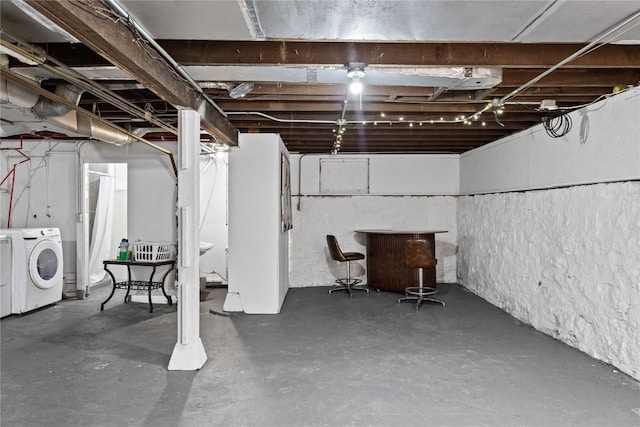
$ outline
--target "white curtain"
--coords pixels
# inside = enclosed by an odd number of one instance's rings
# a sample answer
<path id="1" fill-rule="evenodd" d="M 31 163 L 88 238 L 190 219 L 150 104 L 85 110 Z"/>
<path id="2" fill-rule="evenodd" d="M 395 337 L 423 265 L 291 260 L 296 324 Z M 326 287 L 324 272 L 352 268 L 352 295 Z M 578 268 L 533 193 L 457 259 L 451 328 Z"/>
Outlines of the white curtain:
<path id="1" fill-rule="evenodd" d="M 89 255 L 89 276 L 91 284 L 97 283 L 103 279 L 106 273 L 103 268 L 102 261 L 110 258 L 110 254 L 112 243 L 112 231 L 115 185 L 115 180 L 113 177 L 113 168 L 109 166 L 110 176 L 100 176 L 99 191 L 95 215 L 92 232 Z"/>

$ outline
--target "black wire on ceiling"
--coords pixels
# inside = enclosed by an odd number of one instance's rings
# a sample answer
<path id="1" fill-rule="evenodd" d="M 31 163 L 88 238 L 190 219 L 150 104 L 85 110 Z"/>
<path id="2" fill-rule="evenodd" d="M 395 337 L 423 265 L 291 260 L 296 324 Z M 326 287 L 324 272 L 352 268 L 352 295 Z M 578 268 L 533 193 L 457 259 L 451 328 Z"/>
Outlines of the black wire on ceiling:
<path id="1" fill-rule="evenodd" d="M 543 124 L 545 130 L 548 135 L 554 138 L 558 138 L 563 136 L 567 134 L 571 129 L 572 125 L 572 120 L 568 113 L 562 111 L 556 110 L 558 111 L 553 111 L 547 114 L 546 119 Z"/>

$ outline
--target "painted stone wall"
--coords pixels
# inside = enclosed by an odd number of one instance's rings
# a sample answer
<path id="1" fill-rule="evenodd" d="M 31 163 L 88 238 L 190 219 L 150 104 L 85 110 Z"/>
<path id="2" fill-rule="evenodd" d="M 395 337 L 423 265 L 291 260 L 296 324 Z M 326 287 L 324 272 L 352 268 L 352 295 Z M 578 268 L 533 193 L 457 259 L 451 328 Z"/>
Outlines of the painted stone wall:
<path id="1" fill-rule="evenodd" d="M 308 196 L 302 198 L 301 209 L 293 212 L 294 226 L 290 233 L 290 287 L 323 286 L 333 285 L 336 278 L 345 276 L 345 265 L 331 260 L 326 243 L 326 234 L 332 234 L 336 236 L 343 251 L 355 251 L 366 253 L 365 236 L 353 232 L 357 229 L 431 229 L 448 230 L 448 233 L 436 235 L 437 280 L 441 282 L 456 282 L 456 198 L 449 196 Z M 366 259 L 358 263 L 352 263 L 352 275 L 366 280 Z M 298 197 L 294 197 L 293 205 L 297 207 Z"/>
<path id="2" fill-rule="evenodd" d="M 460 247 L 457 266 L 459 281 L 470 290 L 524 322 L 599 359 L 612 364 L 639 380 L 640 377 L 640 182 L 628 182 L 579 186 L 559 189 L 470 196 L 464 196 L 458 199 L 458 243 Z"/>

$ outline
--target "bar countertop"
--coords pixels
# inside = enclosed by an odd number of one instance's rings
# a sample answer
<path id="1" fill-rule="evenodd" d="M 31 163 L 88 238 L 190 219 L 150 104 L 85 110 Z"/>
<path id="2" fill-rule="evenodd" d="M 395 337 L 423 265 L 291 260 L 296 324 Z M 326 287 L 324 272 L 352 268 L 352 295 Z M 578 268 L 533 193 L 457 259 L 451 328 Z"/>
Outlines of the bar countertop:
<path id="1" fill-rule="evenodd" d="M 357 233 L 374 234 L 392 234 L 403 235 L 426 234 L 447 233 L 447 230 L 406 230 L 384 229 L 361 229 L 359 230 L 353 230 Z"/>

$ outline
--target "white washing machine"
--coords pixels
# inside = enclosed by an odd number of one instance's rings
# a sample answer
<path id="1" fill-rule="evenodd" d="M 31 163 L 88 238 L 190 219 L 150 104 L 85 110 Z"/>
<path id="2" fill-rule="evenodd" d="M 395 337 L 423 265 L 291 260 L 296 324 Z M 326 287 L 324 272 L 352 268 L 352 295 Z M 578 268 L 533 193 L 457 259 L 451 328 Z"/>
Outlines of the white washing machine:
<path id="1" fill-rule="evenodd" d="M 63 284 L 63 256 L 60 232 L 58 228 L 32 228 L 30 229 L 5 229 L 1 232 L 12 237 L 12 313 L 21 314 L 62 300 Z"/>

